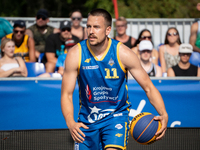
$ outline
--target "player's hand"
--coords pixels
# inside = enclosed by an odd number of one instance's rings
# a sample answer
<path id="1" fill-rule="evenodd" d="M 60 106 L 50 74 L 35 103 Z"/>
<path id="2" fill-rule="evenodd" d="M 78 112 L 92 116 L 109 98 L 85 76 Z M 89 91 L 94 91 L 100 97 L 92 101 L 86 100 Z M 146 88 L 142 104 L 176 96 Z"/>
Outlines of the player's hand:
<path id="1" fill-rule="evenodd" d="M 155 139 L 158 140 L 159 140 L 163 138 L 167 129 L 168 115 L 164 116 L 158 116 L 154 117 L 154 120 L 159 120 L 160 121 L 162 126 L 160 130 L 158 132 L 157 131 L 155 135 L 160 135 Z"/>
<path id="2" fill-rule="evenodd" d="M 82 123 L 73 122 L 72 124 L 71 122 L 69 126 L 68 124 L 68 127 L 70 131 L 72 137 L 74 141 L 78 143 L 82 143 L 84 140 L 85 135 L 80 129 L 81 127 L 85 129 L 89 129 L 89 127 L 88 127 Z"/>

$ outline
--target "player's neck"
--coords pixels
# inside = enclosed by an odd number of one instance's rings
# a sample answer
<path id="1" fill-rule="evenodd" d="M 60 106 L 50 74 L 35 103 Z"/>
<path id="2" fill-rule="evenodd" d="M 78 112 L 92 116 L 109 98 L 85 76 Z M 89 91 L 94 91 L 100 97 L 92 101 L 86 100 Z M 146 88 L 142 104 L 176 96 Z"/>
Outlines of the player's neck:
<path id="1" fill-rule="evenodd" d="M 108 46 L 109 40 L 109 38 L 106 38 L 102 43 L 98 43 L 100 44 L 94 46 L 90 45 L 91 48 L 94 53 L 97 57 L 101 57 L 104 53 L 106 50 Z"/>

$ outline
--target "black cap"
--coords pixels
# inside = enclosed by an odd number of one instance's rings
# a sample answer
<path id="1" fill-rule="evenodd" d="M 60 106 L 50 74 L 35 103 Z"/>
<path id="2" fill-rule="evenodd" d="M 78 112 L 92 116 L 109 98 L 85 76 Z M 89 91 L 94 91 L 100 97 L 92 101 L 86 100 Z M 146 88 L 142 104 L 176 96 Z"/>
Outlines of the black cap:
<path id="1" fill-rule="evenodd" d="M 46 18 L 49 18 L 49 14 L 47 10 L 45 9 L 41 9 L 37 12 L 37 16 L 42 16 Z"/>
<path id="2" fill-rule="evenodd" d="M 60 30 L 65 29 L 63 28 L 67 28 L 71 29 L 71 22 L 66 20 L 65 21 L 61 21 L 60 24 Z"/>
<path id="3" fill-rule="evenodd" d="M 22 27 L 20 28 L 26 27 L 25 21 L 21 20 L 16 20 L 14 23 L 13 27 L 15 28 L 16 27 Z"/>

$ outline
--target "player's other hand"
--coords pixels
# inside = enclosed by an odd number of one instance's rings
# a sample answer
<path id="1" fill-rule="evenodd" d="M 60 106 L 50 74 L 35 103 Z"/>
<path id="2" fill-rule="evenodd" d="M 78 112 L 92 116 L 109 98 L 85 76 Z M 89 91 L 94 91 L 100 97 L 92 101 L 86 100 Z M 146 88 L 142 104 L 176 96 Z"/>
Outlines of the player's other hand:
<path id="1" fill-rule="evenodd" d="M 160 135 L 155 139 L 158 140 L 159 140 L 163 138 L 167 129 L 168 117 L 168 115 L 163 116 L 165 115 L 161 116 L 158 116 L 154 117 L 154 120 L 159 120 L 160 121 L 162 126 L 160 130 L 158 132 L 157 131 L 155 135 Z"/>
<path id="2" fill-rule="evenodd" d="M 74 123 L 70 123 L 68 126 L 69 129 L 72 137 L 74 141 L 78 143 L 82 143 L 84 140 L 85 135 L 80 129 L 81 127 L 85 129 L 89 129 L 89 127 L 88 127 L 82 123 L 72 122 Z"/>

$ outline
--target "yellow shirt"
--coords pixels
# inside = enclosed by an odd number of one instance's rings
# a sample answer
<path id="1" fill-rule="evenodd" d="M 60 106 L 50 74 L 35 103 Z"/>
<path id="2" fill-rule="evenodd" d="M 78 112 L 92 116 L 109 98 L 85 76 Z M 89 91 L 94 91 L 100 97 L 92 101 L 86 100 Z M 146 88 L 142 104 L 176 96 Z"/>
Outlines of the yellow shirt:
<path id="1" fill-rule="evenodd" d="M 26 62 L 29 62 L 30 59 L 29 56 L 28 41 L 29 36 L 25 34 L 23 38 L 23 42 L 21 43 L 19 47 L 15 45 L 15 52 L 14 50 L 15 56 L 19 56 L 23 57 Z M 13 33 L 6 35 L 6 38 L 13 39 Z"/>

